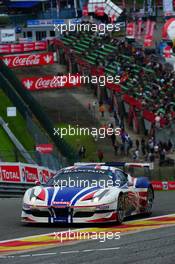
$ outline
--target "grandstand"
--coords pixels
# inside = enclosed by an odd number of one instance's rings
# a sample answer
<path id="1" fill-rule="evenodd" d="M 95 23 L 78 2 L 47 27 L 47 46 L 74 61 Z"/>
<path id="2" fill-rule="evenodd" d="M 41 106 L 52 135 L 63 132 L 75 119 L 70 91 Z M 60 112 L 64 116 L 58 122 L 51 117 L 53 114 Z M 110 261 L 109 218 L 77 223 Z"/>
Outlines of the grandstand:
<path id="1" fill-rule="evenodd" d="M 97 36 L 91 32 L 79 32 L 73 33 L 71 32 L 62 37 L 61 42 L 57 42 L 57 45 L 61 47 L 62 43 L 67 48 L 74 51 L 70 55 L 77 57 L 83 57 L 83 60 L 90 68 L 94 66 L 100 67 L 107 76 L 109 74 L 113 76 L 117 75 L 121 75 L 121 81 L 120 85 L 112 85 L 114 86 L 106 85 L 109 88 L 117 89 L 122 96 L 123 100 L 136 108 L 136 110 L 142 111 L 142 117 L 153 123 L 155 122 L 155 117 L 160 116 L 160 125 L 164 127 L 169 125 L 173 122 L 175 114 L 175 101 L 172 87 L 175 85 L 174 77 L 174 73 L 170 71 L 166 66 L 155 57 L 154 53 L 146 54 L 142 47 L 137 48 L 123 40 L 115 38 L 103 36 Z"/>

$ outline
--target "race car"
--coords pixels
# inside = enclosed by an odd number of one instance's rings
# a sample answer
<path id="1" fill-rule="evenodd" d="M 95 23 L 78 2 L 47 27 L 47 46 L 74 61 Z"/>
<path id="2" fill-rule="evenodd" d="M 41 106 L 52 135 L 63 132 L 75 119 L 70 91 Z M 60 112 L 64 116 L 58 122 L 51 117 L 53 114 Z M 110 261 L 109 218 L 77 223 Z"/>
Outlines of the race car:
<path id="1" fill-rule="evenodd" d="M 116 222 L 117 224 L 121 224 L 125 217 L 138 214 L 151 215 L 154 198 L 154 192 L 151 183 L 147 177 L 134 177 L 127 173 L 122 169 L 120 169 L 121 166 L 126 167 L 135 168 L 133 167 L 148 169 L 150 164 L 125 163 L 109 162 L 107 163 L 77 163 L 73 166 L 64 168 L 58 171 L 53 177 L 49 179 L 47 183 L 30 188 L 25 192 L 23 200 L 21 220 L 28 223 L 93 223 Z"/>

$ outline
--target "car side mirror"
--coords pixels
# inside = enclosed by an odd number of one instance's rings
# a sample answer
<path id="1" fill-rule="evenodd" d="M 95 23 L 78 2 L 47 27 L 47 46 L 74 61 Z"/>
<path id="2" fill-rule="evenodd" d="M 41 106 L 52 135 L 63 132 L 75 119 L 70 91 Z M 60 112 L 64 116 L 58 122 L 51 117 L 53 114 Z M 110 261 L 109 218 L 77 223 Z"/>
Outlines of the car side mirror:
<path id="1" fill-rule="evenodd" d="M 41 184 L 39 180 L 36 180 L 35 183 L 36 186 L 40 186 Z"/>

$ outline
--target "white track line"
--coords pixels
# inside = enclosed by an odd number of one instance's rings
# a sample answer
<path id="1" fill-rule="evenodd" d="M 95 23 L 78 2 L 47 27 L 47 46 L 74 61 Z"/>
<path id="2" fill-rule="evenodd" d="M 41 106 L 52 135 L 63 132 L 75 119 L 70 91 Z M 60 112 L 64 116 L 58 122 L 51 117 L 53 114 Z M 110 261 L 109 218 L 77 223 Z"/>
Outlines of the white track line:
<path id="1" fill-rule="evenodd" d="M 51 233 L 41 234 L 30 236 L 21 237 L 13 239 L 6 240 L 0 241 L 0 243 L 9 242 L 13 242 L 18 240 L 29 239 L 34 238 L 39 236 L 41 237 L 49 235 L 53 235 L 57 232 L 53 232 Z M 145 218 L 124 222 L 124 224 L 127 224 L 137 222 L 140 220 L 141 221 L 149 220 L 153 220 L 158 218 L 162 218 L 171 216 L 175 216 L 175 214 L 167 214 L 169 215 L 164 215 L 152 217 Z M 71 232 L 76 232 L 85 230 L 95 228 L 92 226 L 89 225 L 89 226 L 85 228 L 73 229 L 69 229 L 65 231 L 58 231 L 58 233 L 62 233 L 63 234 L 70 231 L 68 230 L 71 230 Z M 95 227 L 96 228 L 100 228 L 100 225 L 99 227 Z M 120 226 L 116 227 L 119 228 L 120 228 Z"/>
<path id="2" fill-rule="evenodd" d="M 81 253 L 85 253 L 99 251 L 105 251 L 118 250 L 121 248 L 119 247 L 116 247 L 112 248 L 107 248 L 91 249 L 79 250 L 65 251 L 49 253 L 43 253 L 33 254 L 19 255 L 7 256 L 3 256 L 1 257 L 0 255 L 0 258 L 4 259 L 15 258 L 19 258 L 36 257 L 47 256 L 51 255 L 68 254 Z"/>

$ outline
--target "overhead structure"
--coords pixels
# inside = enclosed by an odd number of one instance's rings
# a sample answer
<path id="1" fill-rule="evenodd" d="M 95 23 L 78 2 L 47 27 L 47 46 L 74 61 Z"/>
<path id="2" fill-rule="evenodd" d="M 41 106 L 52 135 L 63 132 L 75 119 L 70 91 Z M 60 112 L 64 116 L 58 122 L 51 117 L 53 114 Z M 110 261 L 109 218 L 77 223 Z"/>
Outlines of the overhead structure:
<path id="1" fill-rule="evenodd" d="M 120 15 L 123 11 L 120 7 L 115 4 L 110 0 L 89 0 L 88 5 L 88 11 L 89 13 L 93 12 L 97 14 L 102 15 L 106 14 L 109 17 L 114 19 L 112 20 L 116 20 Z"/>

